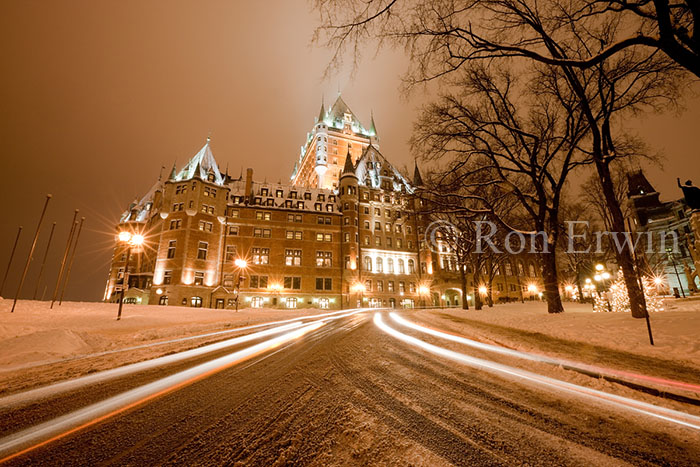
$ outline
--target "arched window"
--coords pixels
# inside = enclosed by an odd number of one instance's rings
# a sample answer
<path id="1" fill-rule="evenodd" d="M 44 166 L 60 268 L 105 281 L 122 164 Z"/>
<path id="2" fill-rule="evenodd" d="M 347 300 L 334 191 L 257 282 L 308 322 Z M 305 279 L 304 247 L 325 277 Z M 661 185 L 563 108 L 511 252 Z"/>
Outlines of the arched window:
<path id="1" fill-rule="evenodd" d="M 415 272 L 415 263 L 413 259 L 409 259 L 408 262 L 408 270 L 409 274 L 414 274 Z"/>
<path id="2" fill-rule="evenodd" d="M 202 306 L 203 300 L 202 302 L 202 297 L 196 296 L 191 298 L 191 306 L 197 308 Z"/>
<path id="3" fill-rule="evenodd" d="M 524 266 L 522 261 L 518 261 L 518 275 L 523 276 L 525 275 Z"/>
<path id="4" fill-rule="evenodd" d="M 394 272 L 394 263 L 392 258 L 388 258 L 387 261 L 387 271 L 389 274 L 393 274 Z"/>
<path id="5" fill-rule="evenodd" d="M 401 274 L 405 274 L 405 269 L 404 260 L 402 259 L 398 259 L 398 273 Z"/>
<path id="6" fill-rule="evenodd" d="M 376 260 L 376 272 L 378 273 L 382 273 L 383 271 L 383 259 L 380 257 L 379 256 Z"/>
<path id="7" fill-rule="evenodd" d="M 365 266 L 365 270 L 371 272 L 372 270 L 372 262 L 371 257 L 367 256 L 364 260 Z"/>
<path id="8" fill-rule="evenodd" d="M 529 273 L 530 277 L 536 277 L 535 268 L 534 264 L 532 263 L 530 263 L 529 266 Z"/>

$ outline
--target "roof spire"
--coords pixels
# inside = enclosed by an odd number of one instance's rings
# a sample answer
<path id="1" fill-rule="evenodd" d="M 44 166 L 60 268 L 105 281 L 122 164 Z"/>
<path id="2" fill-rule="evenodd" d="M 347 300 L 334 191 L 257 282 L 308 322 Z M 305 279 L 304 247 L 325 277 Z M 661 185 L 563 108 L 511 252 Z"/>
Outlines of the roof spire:
<path id="1" fill-rule="evenodd" d="M 175 180 L 177 175 L 176 168 L 176 160 L 173 164 L 173 165 L 169 179 L 170 180 Z"/>
<path id="2" fill-rule="evenodd" d="M 342 174 L 342 175 L 349 174 L 353 174 L 354 176 L 354 166 L 351 157 L 350 152 L 348 147 L 348 150 L 345 161 L 344 168 Z"/>
<path id="3" fill-rule="evenodd" d="M 370 132 L 373 136 L 378 137 L 376 127 L 373 116 L 373 111 L 371 111 L 371 121 Z"/>
<path id="4" fill-rule="evenodd" d="M 415 160 L 414 163 L 414 168 L 413 183 L 414 187 L 419 187 L 424 186 L 424 185 L 420 171 L 417 164 L 417 160 Z"/>
<path id="5" fill-rule="evenodd" d="M 325 117 L 324 100 L 323 96 L 320 110 L 318 117 L 316 121 L 317 123 L 320 122 L 324 121 Z"/>

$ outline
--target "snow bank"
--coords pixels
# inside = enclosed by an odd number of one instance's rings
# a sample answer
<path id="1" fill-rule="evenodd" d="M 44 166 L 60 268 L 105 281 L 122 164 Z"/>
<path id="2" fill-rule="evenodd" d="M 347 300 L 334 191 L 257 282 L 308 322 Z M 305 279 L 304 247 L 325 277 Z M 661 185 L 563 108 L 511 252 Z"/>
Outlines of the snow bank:
<path id="1" fill-rule="evenodd" d="M 461 318 L 493 325 L 536 333 L 569 341 L 585 343 L 616 350 L 681 362 L 700 368 L 700 300 L 667 300 L 665 304 L 666 311 L 651 314 L 650 318 L 655 344 L 650 346 L 645 319 L 633 319 L 629 313 L 593 313 L 591 304 L 565 303 L 565 312 L 560 314 L 547 314 L 545 302 L 514 303 L 487 307 L 480 311 L 451 309 L 447 310 L 424 310 L 417 312 L 417 317 L 444 329 L 474 334 L 475 330 L 467 324 L 461 325 L 457 319 Z"/>
<path id="2" fill-rule="evenodd" d="M 150 342 L 204 333 L 209 331 L 257 324 L 320 313 L 318 309 L 283 310 L 271 309 L 243 309 L 237 313 L 231 310 L 218 310 L 170 306 L 124 305 L 121 321 L 116 321 L 118 305 L 109 303 L 66 302 L 49 310 L 49 302 L 29 301 L 19 301 L 15 313 L 10 313 L 12 300 L 0 301 L 0 349 L 0 372 L 83 355 L 133 346 Z"/>

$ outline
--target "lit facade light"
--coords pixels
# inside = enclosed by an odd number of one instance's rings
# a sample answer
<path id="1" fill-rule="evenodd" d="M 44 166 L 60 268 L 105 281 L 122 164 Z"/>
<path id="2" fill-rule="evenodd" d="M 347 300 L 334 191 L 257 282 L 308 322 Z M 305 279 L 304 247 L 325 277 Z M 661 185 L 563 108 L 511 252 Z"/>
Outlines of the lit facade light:
<path id="1" fill-rule="evenodd" d="M 538 289 L 536 285 L 534 284 L 529 284 L 527 287 L 527 291 L 531 293 L 537 293 L 538 291 Z"/>
<path id="2" fill-rule="evenodd" d="M 604 267 L 604 265 L 599 263 L 598 265 L 597 263 L 595 267 L 596 271 L 603 271 Z"/>
<path id="3" fill-rule="evenodd" d="M 422 285 L 423 286 L 419 286 L 418 289 L 419 294 L 423 295 L 427 295 L 430 293 L 430 289 L 428 286 Z"/>
<path id="4" fill-rule="evenodd" d="M 120 233 L 119 231 L 118 237 L 119 241 L 124 242 L 129 242 L 131 238 L 131 234 L 127 231 L 121 231 Z"/>
<path id="5" fill-rule="evenodd" d="M 359 282 L 357 282 L 351 287 L 351 291 L 355 293 L 364 292 L 366 289 L 365 285 Z"/>
<path id="6" fill-rule="evenodd" d="M 145 241 L 145 239 L 143 235 L 139 234 L 135 234 L 131 236 L 131 238 L 130 243 L 133 245 L 138 246 L 142 245 Z"/>
<path id="7" fill-rule="evenodd" d="M 279 283 L 272 283 L 267 287 L 274 292 L 278 292 L 282 290 L 283 288 L 281 284 Z"/>
<path id="8" fill-rule="evenodd" d="M 247 261 L 243 259 L 239 258 L 237 258 L 234 262 L 235 266 L 242 269 L 247 267 Z"/>
<path id="9" fill-rule="evenodd" d="M 486 295 L 488 291 L 487 287 L 485 286 L 480 286 L 478 290 L 481 295 Z"/>
<path id="10" fill-rule="evenodd" d="M 661 277 L 655 277 L 653 280 L 655 285 L 659 286 L 659 285 L 663 284 L 664 281 L 663 280 Z"/>
<path id="11" fill-rule="evenodd" d="M 609 272 L 603 272 L 602 274 L 602 278 L 605 280 L 607 280 L 611 278 L 611 276 Z"/>
<path id="12" fill-rule="evenodd" d="M 564 289 L 568 292 L 572 292 L 573 290 L 573 286 L 571 285 L 566 285 Z"/>
<path id="13" fill-rule="evenodd" d="M 164 291 L 160 288 L 159 287 L 156 291 L 157 295 L 161 295 L 163 292 Z"/>
<path id="14" fill-rule="evenodd" d="M 594 280 L 597 282 L 600 282 L 602 280 L 602 276 L 601 274 L 597 274 L 594 276 Z"/>

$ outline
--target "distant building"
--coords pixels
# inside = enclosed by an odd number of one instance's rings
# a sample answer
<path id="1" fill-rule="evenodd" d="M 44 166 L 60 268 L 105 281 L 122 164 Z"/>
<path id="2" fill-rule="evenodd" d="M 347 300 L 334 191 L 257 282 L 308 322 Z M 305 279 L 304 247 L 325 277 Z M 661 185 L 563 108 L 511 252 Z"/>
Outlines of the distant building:
<path id="1" fill-rule="evenodd" d="M 661 276 L 668 285 L 670 293 L 687 294 L 697 289 L 696 284 L 692 284 L 693 262 L 689 247 L 694 240 L 690 225 L 690 209 L 683 198 L 665 202 L 660 200 L 660 194 L 650 183 L 643 172 L 641 170 L 627 174 L 628 190 L 627 196 L 634 231 L 652 234 L 651 252 L 645 252 L 644 256 L 649 267 L 657 276 Z M 641 252 L 649 249 L 646 240 L 644 238 L 636 251 Z M 674 236 L 677 241 L 677 249 L 674 245 Z"/>
<path id="2" fill-rule="evenodd" d="M 456 263 L 448 248 L 435 253 L 425 245 L 424 230 L 431 219 L 421 213 L 420 201 L 414 196 L 414 187 L 422 183 L 417 166 L 411 182 L 380 153 L 374 118 L 367 130 L 339 96 L 333 106 L 326 111 L 323 106 L 296 162 L 289 185 L 254 181 L 252 168 L 236 179 L 220 170 L 208 142 L 179 172 L 174 166 L 168 180 L 158 181 L 141 200 L 134 201 L 122 216 L 116 229 L 143 233 L 148 241 L 130 254 L 125 302 L 232 309 L 239 294 L 241 307 L 340 308 L 362 306 L 385 307 L 411 307 L 421 304 L 458 307 L 462 300 Z M 539 282 L 539 266 L 523 258 L 515 258 L 503 265 L 491 288 L 495 302 L 522 299 L 526 285 Z M 127 245 L 116 242 L 104 299 L 118 301 L 126 268 Z M 248 263 L 242 270 L 233 263 L 242 258 Z M 472 290 L 478 285 L 468 282 Z"/>

